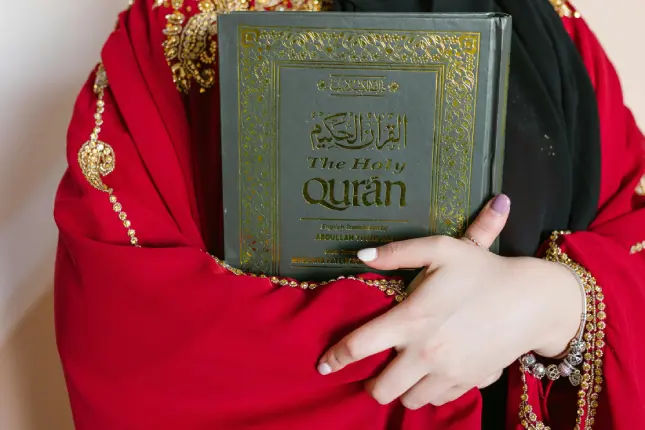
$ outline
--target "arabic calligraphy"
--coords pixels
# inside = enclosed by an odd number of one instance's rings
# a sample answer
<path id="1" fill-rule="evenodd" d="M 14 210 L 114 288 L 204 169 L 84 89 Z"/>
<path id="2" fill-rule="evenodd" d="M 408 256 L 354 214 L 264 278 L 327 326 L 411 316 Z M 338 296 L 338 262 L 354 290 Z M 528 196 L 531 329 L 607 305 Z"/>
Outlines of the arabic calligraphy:
<path id="1" fill-rule="evenodd" d="M 388 91 L 394 93 L 398 91 L 400 86 L 397 82 L 392 81 L 388 83 L 388 78 L 384 76 L 343 75 L 337 75 L 331 74 L 328 80 L 320 80 L 317 84 L 319 91 L 329 91 L 331 96 L 372 96 L 383 97 Z"/>
<path id="2" fill-rule="evenodd" d="M 354 150 L 366 149 L 385 150 L 400 150 L 405 148 L 407 143 L 407 116 L 393 113 L 357 113 L 353 112 L 331 113 L 312 113 L 312 118 L 315 122 L 311 134 L 311 142 L 313 150 L 325 150 L 335 148 Z"/>

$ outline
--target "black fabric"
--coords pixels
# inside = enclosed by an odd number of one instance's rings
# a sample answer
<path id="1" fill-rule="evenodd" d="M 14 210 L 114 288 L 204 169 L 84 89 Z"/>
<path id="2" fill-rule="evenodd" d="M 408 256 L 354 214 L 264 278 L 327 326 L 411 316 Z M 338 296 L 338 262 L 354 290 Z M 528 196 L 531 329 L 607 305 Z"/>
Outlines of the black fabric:
<path id="1" fill-rule="evenodd" d="M 337 0 L 334 7 L 341 11 L 391 12 L 504 12 L 513 16 L 513 32 L 507 120 L 503 192 L 511 197 L 512 207 L 510 218 L 501 236 L 500 253 L 509 256 L 533 256 L 551 232 L 555 230 L 585 230 L 596 215 L 600 188 L 600 135 L 596 99 L 588 74 L 574 45 L 548 0 Z M 498 430 L 504 428 L 506 386 L 505 379 L 484 391 L 484 429 Z"/>

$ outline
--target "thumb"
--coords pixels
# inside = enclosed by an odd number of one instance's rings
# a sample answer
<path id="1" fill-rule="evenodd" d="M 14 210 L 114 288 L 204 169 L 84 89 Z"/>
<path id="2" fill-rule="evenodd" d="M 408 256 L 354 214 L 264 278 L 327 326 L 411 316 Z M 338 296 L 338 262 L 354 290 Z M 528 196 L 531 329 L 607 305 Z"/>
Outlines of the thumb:
<path id="1" fill-rule="evenodd" d="M 488 203 L 473 222 L 467 229 L 463 237 L 463 240 L 477 244 L 483 248 L 488 249 L 494 242 L 504 228 L 509 216 L 511 203 L 509 197 L 503 194 L 499 194 Z"/>

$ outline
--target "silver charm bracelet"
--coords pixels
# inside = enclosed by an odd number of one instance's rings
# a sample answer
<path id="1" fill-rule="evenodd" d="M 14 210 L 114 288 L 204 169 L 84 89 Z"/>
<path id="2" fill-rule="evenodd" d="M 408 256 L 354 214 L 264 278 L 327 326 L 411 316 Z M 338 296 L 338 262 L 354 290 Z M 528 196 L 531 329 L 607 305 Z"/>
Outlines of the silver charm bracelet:
<path id="1" fill-rule="evenodd" d="M 577 367 L 583 362 L 583 354 L 586 348 L 586 343 L 583 338 L 587 316 L 587 296 L 584 284 L 578 273 L 566 264 L 559 263 L 570 271 L 576 278 L 583 294 L 583 310 L 581 316 L 581 322 L 579 330 L 575 338 L 570 342 L 566 357 L 558 365 L 554 364 L 547 366 L 537 361 L 535 355 L 531 353 L 524 355 L 520 360 L 523 366 L 524 370 L 538 379 L 543 379 L 545 376 L 552 381 L 558 380 L 562 377 L 567 377 L 573 386 L 579 386 L 582 381 L 582 375 L 580 371 Z"/>

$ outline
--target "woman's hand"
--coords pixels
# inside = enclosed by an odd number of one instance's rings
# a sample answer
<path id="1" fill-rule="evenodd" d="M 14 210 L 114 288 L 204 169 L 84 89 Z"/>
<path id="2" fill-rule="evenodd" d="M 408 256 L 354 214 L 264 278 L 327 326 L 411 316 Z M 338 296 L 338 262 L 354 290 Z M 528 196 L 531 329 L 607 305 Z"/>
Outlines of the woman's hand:
<path id="1" fill-rule="evenodd" d="M 394 348 L 398 355 L 383 372 L 367 384 L 368 390 L 379 403 L 386 404 L 400 397 L 406 408 L 415 409 L 427 404 L 440 405 L 456 399 L 474 387 L 483 387 L 496 381 L 504 369 L 529 350 L 548 357 L 560 355 L 578 331 L 583 298 L 575 277 L 564 266 L 535 258 L 503 258 L 487 251 L 505 224 L 510 208 L 510 201 L 502 194 L 485 208 L 461 240 L 438 236 L 393 243 L 380 248 L 360 251 L 359 257 L 373 268 L 384 270 L 426 267 L 411 286 L 412 293 L 406 301 L 347 336 L 323 355 L 318 366 L 319 373 L 326 375 L 374 354 Z"/>

